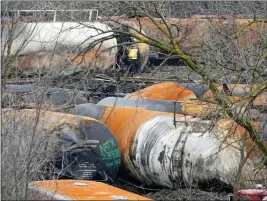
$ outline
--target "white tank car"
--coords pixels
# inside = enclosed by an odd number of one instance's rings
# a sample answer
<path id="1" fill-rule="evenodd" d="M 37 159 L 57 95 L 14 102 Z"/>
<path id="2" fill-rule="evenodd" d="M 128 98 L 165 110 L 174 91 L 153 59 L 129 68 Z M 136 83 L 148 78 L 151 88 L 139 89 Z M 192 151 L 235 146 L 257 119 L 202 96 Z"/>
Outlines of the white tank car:
<path id="1" fill-rule="evenodd" d="M 116 62 L 117 46 L 116 48 L 117 42 L 116 38 L 110 38 L 112 34 L 110 27 L 105 24 L 98 22 L 87 22 L 83 23 L 75 22 L 49 22 L 27 23 L 20 22 L 15 29 L 14 38 L 11 49 L 11 54 L 13 55 L 24 56 L 16 61 L 16 67 L 20 69 L 28 69 L 32 70 L 37 68 L 44 67 L 54 68 L 59 66 L 72 69 L 78 67 L 87 68 L 99 68 L 106 69 L 114 66 Z M 7 28 L 2 36 L 2 45 L 6 44 L 6 36 L 8 35 Z M 103 39 L 102 43 L 92 47 L 97 41 Z M 7 49 L 2 47 L 5 57 L 7 54 Z M 60 66 L 58 62 L 66 64 Z M 82 52 L 87 52 L 84 54 L 79 54 Z"/>

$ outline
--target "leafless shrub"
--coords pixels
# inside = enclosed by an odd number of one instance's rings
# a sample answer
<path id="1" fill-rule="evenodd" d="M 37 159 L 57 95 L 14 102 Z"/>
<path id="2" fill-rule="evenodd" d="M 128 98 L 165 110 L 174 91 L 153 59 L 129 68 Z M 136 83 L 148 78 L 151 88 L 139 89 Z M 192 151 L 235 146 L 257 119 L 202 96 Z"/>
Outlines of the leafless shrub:
<path id="1" fill-rule="evenodd" d="M 1 162 L 2 176 L 1 195 L 2 199 L 11 200 L 26 200 L 28 197 L 28 182 L 38 180 L 42 180 L 46 178 L 53 178 L 53 167 L 49 167 L 49 165 L 53 160 L 55 149 L 54 149 L 56 142 L 55 135 L 51 135 L 48 131 L 42 128 L 38 121 L 38 116 L 34 118 L 19 118 L 16 113 L 13 113 L 7 110 L 8 111 L 3 111 L 3 115 L 2 119 L 3 123 L 1 139 L 2 143 L 2 153 Z"/>

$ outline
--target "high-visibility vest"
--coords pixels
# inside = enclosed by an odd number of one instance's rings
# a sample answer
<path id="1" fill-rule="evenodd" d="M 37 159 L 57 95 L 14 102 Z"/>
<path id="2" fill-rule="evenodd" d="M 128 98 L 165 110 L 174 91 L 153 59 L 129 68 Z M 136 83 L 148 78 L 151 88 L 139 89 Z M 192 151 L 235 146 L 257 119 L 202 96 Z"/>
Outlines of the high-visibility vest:
<path id="1" fill-rule="evenodd" d="M 137 50 L 137 48 L 133 48 L 129 50 L 129 54 L 128 55 L 129 59 L 137 59 L 138 48 Z"/>

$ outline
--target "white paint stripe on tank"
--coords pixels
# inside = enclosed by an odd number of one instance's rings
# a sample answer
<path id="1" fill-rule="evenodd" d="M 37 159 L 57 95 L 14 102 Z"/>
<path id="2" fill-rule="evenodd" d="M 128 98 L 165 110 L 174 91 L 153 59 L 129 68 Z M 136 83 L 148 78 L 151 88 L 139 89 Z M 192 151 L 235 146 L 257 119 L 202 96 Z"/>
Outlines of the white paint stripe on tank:
<path id="1" fill-rule="evenodd" d="M 171 160 L 172 153 L 176 145 L 179 138 L 180 134 L 185 128 L 181 122 L 177 123 L 177 128 L 175 129 L 173 125 L 173 117 L 163 116 L 158 116 L 148 121 L 141 126 L 137 133 L 136 138 L 134 150 L 137 152 L 132 154 L 135 155 L 135 161 L 133 161 L 134 165 L 139 168 L 139 172 L 140 176 L 144 182 L 157 184 L 169 187 L 173 187 L 171 179 L 170 181 L 171 164 Z"/>
<path id="2" fill-rule="evenodd" d="M 187 125 L 183 122 L 178 122 L 175 129 L 173 125 L 173 118 L 169 116 L 158 116 L 146 122 L 138 129 L 132 152 L 132 162 L 135 169 L 132 173 L 140 180 L 149 184 L 155 184 L 168 187 L 174 187 L 183 180 L 187 183 L 190 183 L 193 177 L 197 181 L 205 181 L 211 179 L 219 179 L 224 182 L 229 183 L 232 178 L 233 171 L 235 171 L 239 160 L 239 152 L 236 148 L 230 147 L 223 149 L 218 153 L 217 152 L 222 142 L 216 137 L 217 135 L 214 130 L 207 132 L 195 132 L 191 125 Z M 227 134 L 222 132 L 222 136 Z"/>
<path id="3" fill-rule="evenodd" d="M 12 44 L 11 53 L 13 56 L 20 48 L 19 55 L 28 55 L 43 52 L 59 51 L 61 53 L 67 52 L 71 53 L 75 50 L 77 52 L 84 51 L 95 41 L 106 38 L 106 40 L 102 41 L 101 45 L 105 50 L 104 52 L 100 49 L 98 53 L 103 55 L 105 59 L 103 66 L 100 65 L 101 68 L 106 68 L 110 67 L 110 64 L 114 65 L 116 61 L 117 46 L 117 40 L 114 38 L 110 38 L 113 33 L 110 28 L 105 24 L 98 22 L 92 22 L 80 24 L 76 22 L 63 22 L 43 23 L 19 23 L 14 31 L 17 36 Z M 8 36 L 8 29 L 4 29 L 3 39 Z M 4 55 L 7 56 L 7 50 L 5 50 Z M 24 44 L 25 40 L 28 43 Z"/>

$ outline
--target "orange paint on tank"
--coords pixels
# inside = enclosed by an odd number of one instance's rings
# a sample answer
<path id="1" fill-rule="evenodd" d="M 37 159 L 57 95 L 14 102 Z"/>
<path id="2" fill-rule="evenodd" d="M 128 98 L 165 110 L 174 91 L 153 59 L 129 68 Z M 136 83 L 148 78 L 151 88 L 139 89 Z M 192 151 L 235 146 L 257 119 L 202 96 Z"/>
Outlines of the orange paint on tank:
<path id="1" fill-rule="evenodd" d="M 258 85 L 252 84 L 254 85 L 240 84 L 228 84 L 230 85 L 226 85 L 229 87 L 230 91 L 234 89 L 235 89 L 253 88 L 257 86 Z M 210 91 L 212 90 L 210 90 L 206 91 L 203 95 L 203 98 L 212 97 L 214 96 L 212 92 Z M 221 86 L 217 86 L 218 91 L 221 93 L 223 89 L 223 86 L 219 85 Z"/>
<path id="2" fill-rule="evenodd" d="M 89 51 L 85 53 L 80 54 L 76 55 L 78 54 L 69 54 L 65 55 L 70 59 L 74 59 L 77 63 L 89 63 L 93 61 L 94 58 L 95 60 L 97 56 L 99 59 L 102 55 L 103 58 L 104 50 L 106 49 L 102 48 L 101 48 L 97 47 L 99 48 L 94 48 Z"/>
<path id="3" fill-rule="evenodd" d="M 252 103 L 254 105 L 262 105 L 267 103 L 267 98 L 259 97 L 258 97 L 254 99 Z M 247 100 L 239 96 L 228 96 L 227 98 L 233 103 L 238 102 L 244 101 Z"/>
<path id="4" fill-rule="evenodd" d="M 12 24 L 1 24 L 1 28 L 7 27 L 7 28 L 11 29 L 12 28 Z"/>
<path id="5" fill-rule="evenodd" d="M 226 31 L 232 33 L 232 29 L 237 30 L 249 24 L 254 19 L 240 19 L 240 16 L 235 16 L 234 20 L 229 16 L 224 16 L 222 19 L 222 16 L 206 16 L 196 15 L 189 18 L 167 18 L 165 19 L 171 30 L 173 37 L 179 39 L 179 43 L 180 47 L 183 51 L 194 53 L 201 53 L 201 45 L 205 43 L 205 39 L 209 40 L 211 38 L 217 37 L 218 34 L 214 31 L 213 27 L 215 26 L 217 30 L 222 29 Z M 170 41 L 168 37 L 161 31 L 158 28 L 152 21 L 145 17 L 141 18 L 120 19 L 120 17 L 113 17 L 114 20 L 133 22 L 140 24 L 142 28 L 147 34 L 151 38 L 155 39 L 164 43 L 165 42 L 169 43 Z M 253 24 L 249 27 L 246 28 L 244 32 L 239 35 L 237 39 L 241 47 L 244 47 L 250 44 L 257 44 L 259 41 L 262 34 L 267 31 L 267 26 L 266 22 L 262 27 L 262 22 L 258 22 Z M 163 20 L 159 18 L 152 18 L 159 26 L 165 27 Z M 179 31 L 175 28 L 171 25 L 178 27 Z"/>
<path id="6" fill-rule="evenodd" d="M 253 105 L 263 105 L 267 103 L 267 98 L 258 97 L 253 101 Z"/>
<path id="7" fill-rule="evenodd" d="M 82 61 L 86 62 L 90 61 L 94 58 L 96 53 L 92 51 L 89 52 L 83 55 L 80 55 L 76 57 L 76 55 L 73 56 L 77 58 L 74 59 L 78 62 L 82 62 Z"/>
<path id="8" fill-rule="evenodd" d="M 244 104 L 246 103 L 246 99 L 241 96 L 227 96 L 227 98 L 228 102 L 233 104 L 238 103 Z M 267 99 L 262 97 L 258 97 L 256 98 L 252 101 L 253 106 L 254 105 L 259 105 L 257 106 L 265 104 L 267 101 Z M 209 97 L 209 99 L 211 98 L 213 97 Z"/>
<path id="9" fill-rule="evenodd" d="M 197 99 L 196 98 L 195 94 L 191 91 L 182 87 L 177 84 L 173 82 L 164 82 L 162 83 L 156 84 L 145 88 L 135 92 L 127 95 L 127 98 L 141 98 L 148 99 L 167 100 L 171 100 L 175 101 L 180 100 Z"/>
<path id="10" fill-rule="evenodd" d="M 135 200 L 151 200 L 151 199 L 126 191 L 104 183 L 84 180 L 46 180 L 44 181 L 36 181 L 30 183 L 30 192 L 32 193 L 32 197 L 41 199 L 45 199 L 62 200 L 62 199 L 67 200 L 114 200 L 118 199 Z"/>
<path id="11" fill-rule="evenodd" d="M 167 116 L 173 116 L 173 113 L 169 113 L 153 111 L 148 111 L 148 110 L 132 108 L 112 106 L 106 106 L 106 109 L 101 118 L 100 122 L 107 125 L 107 126 L 112 132 L 115 136 L 119 144 L 122 158 L 123 161 L 130 160 L 129 155 L 131 152 L 136 134 L 139 127 L 144 123 L 150 119 L 154 117 L 162 115 Z M 177 114 L 176 117 L 178 119 L 185 119 L 185 115 Z M 190 117 L 187 117 L 186 119 L 190 120 Z"/>
<path id="12" fill-rule="evenodd" d="M 244 138 L 246 143 L 245 144 L 247 153 L 251 151 L 251 152 L 249 155 L 250 160 L 255 161 L 255 156 L 260 156 L 260 152 L 256 146 L 253 145 L 255 144 L 250 137 L 249 133 L 246 130 L 246 129 L 236 123 L 232 120 L 224 119 L 222 119 L 218 121 L 217 124 L 220 128 L 226 129 L 228 132 L 228 136 L 230 136 L 238 140 L 240 140 L 243 138 Z M 257 132 L 259 129 L 259 122 L 252 122 L 252 124 Z M 267 141 L 263 142 L 265 148 L 267 148 Z"/>
<path id="13" fill-rule="evenodd" d="M 218 105 L 211 103 L 203 101 L 184 101 L 180 102 L 182 109 L 183 114 L 195 116 L 204 116 L 209 115 L 215 112 L 217 113 L 220 111 L 220 107 Z M 229 96 L 227 97 L 229 101 L 230 102 L 234 104 L 235 103 L 242 103 L 242 97 L 234 96 Z M 258 97 L 253 101 L 253 105 L 257 106 L 265 104 L 267 102 L 266 99 L 265 99 Z"/>
<path id="14" fill-rule="evenodd" d="M 122 165 L 123 170 L 139 181 L 154 183 L 160 185 L 169 187 L 173 184 L 167 178 L 171 177 L 169 172 L 164 173 L 164 178 L 161 173 L 161 162 L 157 160 L 161 152 L 169 149 L 174 150 L 172 145 L 176 146 L 176 140 L 180 143 L 187 142 L 186 146 L 189 154 L 191 150 L 190 146 L 202 139 L 201 133 L 209 131 L 211 127 L 212 123 L 211 121 L 203 122 L 203 126 L 208 125 L 204 131 L 192 127 L 197 123 L 202 123 L 197 121 L 199 119 L 179 114 L 176 115 L 177 123 L 176 129 L 173 124 L 172 126 L 173 113 L 169 113 L 145 110 L 144 109 L 124 106 L 116 106 L 98 105 L 98 109 L 92 105 L 88 105 L 88 112 L 86 112 L 86 107 L 78 109 L 80 106 L 75 109 L 80 115 L 84 115 L 88 114 L 90 116 L 95 115 L 99 121 L 107 126 L 115 136 L 120 148 Z M 239 141 L 244 134 L 244 128 L 237 126 L 237 131 L 231 128 L 231 125 L 235 123 L 230 120 L 222 120 L 216 123 L 218 130 L 212 128 L 210 135 L 204 143 L 210 142 L 209 146 L 216 146 L 213 140 L 216 139 L 218 145 L 224 144 L 229 151 L 229 156 L 226 149 L 226 158 L 231 158 L 236 155 L 239 151 L 234 148 L 239 146 Z M 191 128 L 195 130 L 188 132 L 184 129 L 189 127 L 180 128 L 185 125 L 186 120 Z M 245 144 L 248 151 L 252 145 L 252 141 L 248 138 Z M 150 175 L 158 175 L 159 180 L 153 181 L 150 180 Z M 170 151 L 166 157 L 172 161 L 175 159 L 168 156 L 177 157 Z M 229 147 L 228 142 L 233 143 L 235 147 Z M 181 139 L 189 137 L 190 141 Z M 203 150 L 208 149 L 205 143 Z M 236 160 L 232 161 L 233 165 L 236 165 Z M 184 134 L 180 139 L 181 131 Z M 172 168 L 172 165 L 168 166 L 169 162 L 166 166 Z M 146 171 L 145 167 L 151 167 Z M 143 164 L 142 160 L 148 161 Z M 234 149 L 236 153 L 232 153 L 233 149 Z M 252 153 L 257 153 L 254 149 Z M 225 139 L 225 143 L 221 141 Z M 182 147 L 181 143 L 178 147 Z"/>
<path id="15" fill-rule="evenodd" d="M 197 116 L 203 116 L 208 115 L 215 111 L 219 107 L 214 104 L 202 101 L 183 101 L 182 103 L 181 101 L 182 109 L 183 113 L 188 115 Z"/>
<path id="16" fill-rule="evenodd" d="M 231 96 L 227 96 L 228 100 L 234 103 L 234 102 L 247 101 L 242 97 L 246 95 L 252 90 L 259 85 L 253 84 L 254 85 L 240 84 L 230 84 L 228 85 L 230 92 L 232 92 Z M 266 103 L 267 101 L 267 94 L 265 93 L 263 93 L 253 100 L 253 104 L 256 105 L 262 105 Z M 204 93 L 203 98 L 213 98 L 214 96 L 210 89 L 208 91 Z M 217 88 L 220 94 L 223 90 L 223 87 L 221 86 L 217 86 Z"/>

